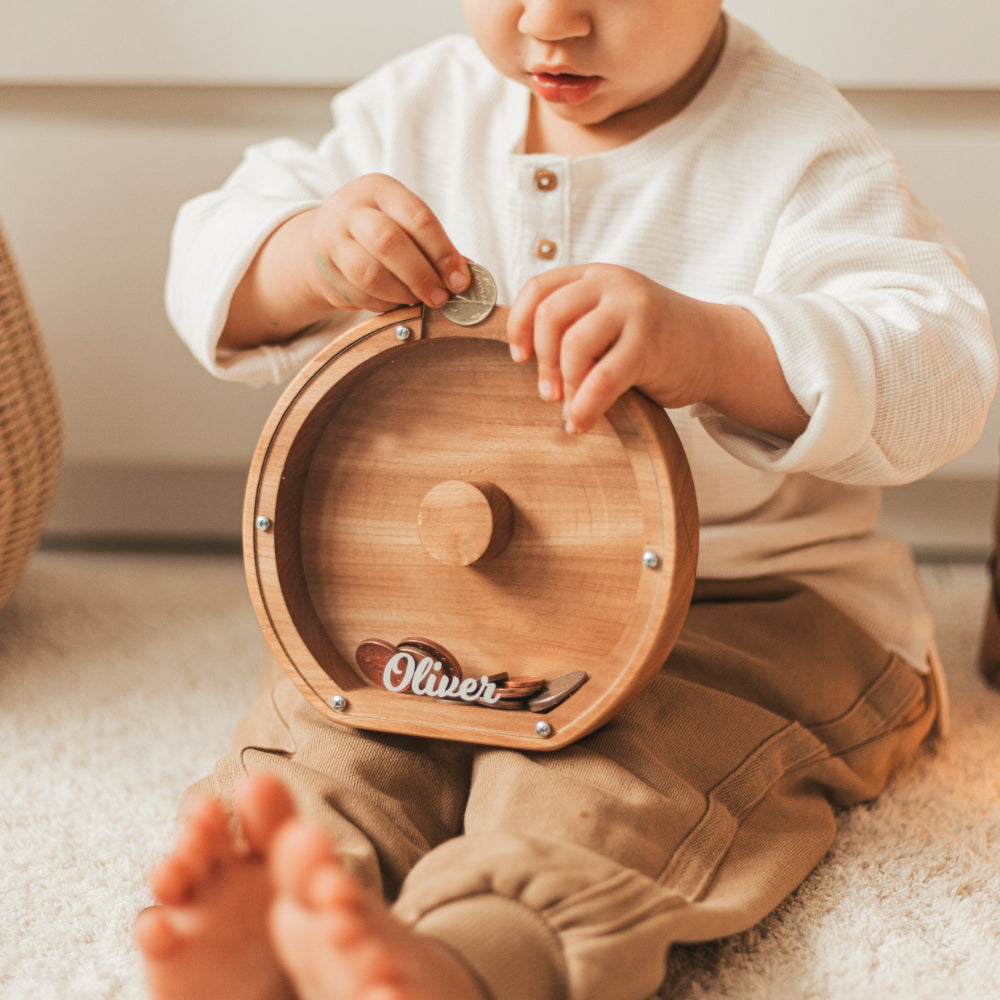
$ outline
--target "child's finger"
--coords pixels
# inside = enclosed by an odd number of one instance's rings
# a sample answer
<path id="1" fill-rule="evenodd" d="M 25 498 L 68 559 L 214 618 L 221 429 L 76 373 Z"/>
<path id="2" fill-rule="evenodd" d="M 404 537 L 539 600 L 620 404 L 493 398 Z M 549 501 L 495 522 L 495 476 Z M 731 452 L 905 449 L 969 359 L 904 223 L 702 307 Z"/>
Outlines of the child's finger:
<path id="1" fill-rule="evenodd" d="M 621 334 L 621 320 L 595 301 L 588 310 L 568 327 L 559 346 L 559 366 L 561 373 L 564 397 L 567 402 L 571 401 L 588 375 L 606 354 Z"/>
<path id="2" fill-rule="evenodd" d="M 539 306 L 549 295 L 564 285 L 577 279 L 580 268 L 558 268 L 528 280 L 516 297 L 508 317 L 507 334 L 512 356 L 515 361 L 526 361 L 535 355 L 535 346 L 534 339 L 536 314 Z"/>
<path id="3" fill-rule="evenodd" d="M 566 398 L 567 357 L 573 362 L 572 375 L 576 383 L 584 373 L 578 369 L 594 358 L 584 358 L 589 349 L 587 341 L 592 338 L 588 333 L 586 319 L 599 304 L 599 292 L 577 281 L 561 286 L 539 303 L 534 319 L 534 350 L 538 364 L 539 395 L 544 399 L 555 400 Z M 580 323 L 585 336 L 579 346 L 574 347 L 578 339 L 577 328 Z M 570 346 L 565 342 L 570 338 Z"/>
<path id="4" fill-rule="evenodd" d="M 382 312 L 414 299 L 410 292 L 352 239 L 337 246 L 337 259 L 318 252 L 314 259 L 325 293 L 332 302 L 345 305 L 349 308 Z"/>
<path id="5" fill-rule="evenodd" d="M 361 265 L 355 272 L 345 271 L 351 280 L 369 294 L 398 303 L 420 301 L 433 308 L 443 305 L 449 294 L 433 267 L 406 231 L 390 216 L 374 208 L 368 211 L 357 213 L 351 220 L 350 236 L 365 255 L 357 255 L 354 265 Z"/>
<path id="6" fill-rule="evenodd" d="M 629 358 L 619 339 L 598 362 L 592 366 L 574 392 L 568 398 L 564 408 L 565 429 L 570 433 L 583 433 L 591 429 L 594 425 L 632 385 L 632 373 Z"/>
<path id="7" fill-rule="evenodd" d="M 376 192 L 376 205 L 396 224 L 408 241 L 399 245 L 400 257 L 391 256 L 383 257 L 400 280 L 428 305 L 437 306 L 442 305 L 450 292 L 459 292 L 468 287 L 471 277 L 466 259 L 453 244 L 437 217 L 427 204 L 404 185 L 387 178 Z M 384 232 L 383 239 L 394 241 L 396 237 Z M 390 246 L 390 254 L 397 248 Z"/>

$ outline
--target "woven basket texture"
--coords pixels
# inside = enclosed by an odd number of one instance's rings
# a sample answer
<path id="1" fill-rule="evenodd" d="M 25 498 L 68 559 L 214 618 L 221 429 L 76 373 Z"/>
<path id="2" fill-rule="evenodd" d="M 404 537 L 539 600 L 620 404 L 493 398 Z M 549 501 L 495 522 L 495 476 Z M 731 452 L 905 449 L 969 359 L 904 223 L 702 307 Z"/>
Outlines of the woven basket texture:
<path id="1" fill-rule="evenodd" d="M 38 544 L 52 504 L 62 462 L 63 446 L 62 414 L 48 359 L 9 245 L 0 228 L 0 607 L 6 604 L 22 576 Z"/>

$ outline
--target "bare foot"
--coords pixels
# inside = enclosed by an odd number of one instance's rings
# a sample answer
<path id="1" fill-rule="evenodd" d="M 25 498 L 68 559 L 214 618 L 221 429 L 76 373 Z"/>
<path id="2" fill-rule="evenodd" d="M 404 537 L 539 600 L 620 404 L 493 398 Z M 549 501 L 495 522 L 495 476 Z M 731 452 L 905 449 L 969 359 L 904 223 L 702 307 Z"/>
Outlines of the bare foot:
<path id="1" fill-rule="evenodd" d="M 193 803 L 174 850 L 155 869 L 149 880 L 157 905 L 141 912 L 135 923 L 133 935 L 145 959 L 148 986 L 155 1000 L 290 1000 L 294 995 L 270 945 L 267 922 L 273 893 L 265 855 L 278 828 L 294 814 L 294 805 L 282 785 L 267 775 L 253 775 L 237 794 L 236 809 L 247 844 L 238 846 L 232 839 L 227 816 L 218 800 L 208 797 Z"/>
<path id="2" fill-rule="evenodd" d="M 417 934 L 390 914 L 382 900 L 371 895 L 344 869 L 321 828 L 300 820 L 292 820 L 274 838 L 270 857 L 276 895 L 271 914 L 272 940 L 301 1000 L 487 1000 L 469 968 L 452 952 L 432 938 Z"/>

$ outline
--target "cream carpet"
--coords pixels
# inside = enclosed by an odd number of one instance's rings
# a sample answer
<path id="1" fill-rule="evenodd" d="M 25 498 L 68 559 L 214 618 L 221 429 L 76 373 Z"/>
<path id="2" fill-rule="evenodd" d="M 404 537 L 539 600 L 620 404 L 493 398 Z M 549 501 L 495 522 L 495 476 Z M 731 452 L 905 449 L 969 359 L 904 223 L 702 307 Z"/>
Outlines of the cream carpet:
<path id="1" fill-rule="evenodd" d="M 10 606 L 0 613 L 0 996 L 5 1000 L 140 1000 L 145 992 L 128 931 L 135 912 L 148 902 L 143 875 L 171 841 L 177 796 L 225 750 L 230 732 L 253 694 L 262 645 L 236 556 L 102 554 L 46 551 L 37 556 Z M 840 842 L 798 893 L 758 929 L 718 943 L 675 949 L 672 979 L 662 995 L 670 1000 L 735 997 L 745 1000 L 880 1000 L 987 1000 L 1000 997 L 1000 694 L 984 689 L 972 664 L 986 591 L 985 570 L 974 566 L 929 566 L 922 571 L 941 630 L 941 647 L 952 678 L 954 734 L 947 744 L 899 775 L 879 803 L 842 815 Z"/>

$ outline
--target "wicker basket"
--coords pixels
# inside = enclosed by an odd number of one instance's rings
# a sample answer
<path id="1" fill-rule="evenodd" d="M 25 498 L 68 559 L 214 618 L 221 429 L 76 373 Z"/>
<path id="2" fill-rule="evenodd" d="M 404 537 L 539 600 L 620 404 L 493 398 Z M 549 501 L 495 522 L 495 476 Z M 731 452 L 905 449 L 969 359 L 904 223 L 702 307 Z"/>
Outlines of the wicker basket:
<path id="1" fill-rule="evenodd" d="M 63 436 L 62 416 L 48 360 L 10 249 L 0 228 L 0 608 L 6 603 L 20 580 L 39 541 L 52 503 L 62 461 Z"/>

